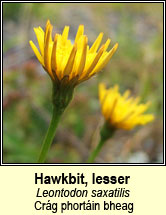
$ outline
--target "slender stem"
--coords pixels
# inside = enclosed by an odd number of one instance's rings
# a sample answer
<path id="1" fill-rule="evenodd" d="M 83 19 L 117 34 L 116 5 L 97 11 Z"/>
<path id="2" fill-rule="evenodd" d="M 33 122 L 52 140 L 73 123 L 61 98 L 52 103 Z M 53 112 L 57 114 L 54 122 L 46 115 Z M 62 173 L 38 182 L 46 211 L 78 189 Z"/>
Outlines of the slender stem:
<path id="1" fill-rule="evenodd" d="M 48 129 L 44 140 L 42 146 L 38 161 L 38 163 L 44 163 L 48 152 L 54 137 L 56 132 L 56 129 L 60 120 L 61 116 L 63 112 L 64 111 L 59 111 L 54 108 L 53 111 L 53 113 L 51 121 Z"/>
<path id="2" fill-rule="evenodd" d="M 101 138 L 99 143 L 92 153 L 91 154 L 89 158 L 88 159 L 87 163 L 93 163 L 96 157 L 100 151 L 102 147 L 104 144 L 105 140 L 102 138 Z"/>
<path id="3" fill-rule="evenodd" d="M 115 132 L 116 128 L 112 127 L 106 122 L 105 123 L 102 128 L 101 127 L 100 134 L 101 138 L 99 143 L 92 153 L 91 153 L 90 157 L 89 157 L 87 162 L 89 163 L 93 163 L 96 157 L 100 151 L 104 144 L 106 140 L 107 140 L 113 136 Z"/>

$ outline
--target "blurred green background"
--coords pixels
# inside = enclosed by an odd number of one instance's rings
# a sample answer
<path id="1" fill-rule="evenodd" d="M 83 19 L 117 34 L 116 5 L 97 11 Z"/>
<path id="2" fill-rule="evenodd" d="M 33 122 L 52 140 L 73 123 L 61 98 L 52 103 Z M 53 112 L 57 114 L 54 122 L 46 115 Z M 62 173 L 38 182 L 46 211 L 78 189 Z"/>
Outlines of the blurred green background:
<path id="1" fill-rule="evenodd" d="M 140 95 L 142 99 L 141 102 L 151 101 L 149 112 L 155 114 L 155 121 L 143 127 L 137 128 L 131 131 L 123 131 L 119 130 L 112 139 L 108 140 L 101 152 L 96 160 L 99 163 L 159 163 L 163 162 L 163 86 L 163 3 L 3 3 L 3 122 L 3 163 L 35 163 L 38 157 L 39 151 L 50 121 L 52 110 L 51 98 L 52 84 L 49 77 L 40 65 L 33 53 L 29 44 L 29 40 L 33 40 L 37 44 L 33 28 L 38 26 L 45 27 L 45 23 L 49 18 L 54 27 L 54 32 L 61 33 L 65 25 L 70 25 L 69 38 L 73 41 L 79 24 L 85 24 L 85 33 L 88 37 L 90 46 L 100 32 L 104 32 L 103 42 L 110 37 L 112 41 L 110 48 L 117 42 L 119 43 L 119 48 L 104 70 L 95 77 L 80 85 L 76 88 L 74 98 L 64 114 L 57 130 L 57 134 L 52 145 L 47 161 L 50 163 L 76 163 L 85 162 L 90 152 L 96 145 L 99 139 L 99 130 L 103 122 L 103 118 L 100 112 L 100 107 L 98 99 L 98 84 L 102 82 L 106 83 L 108 87 L 118 84 L 122 93 L 129 88 L 133 96 Z"/>

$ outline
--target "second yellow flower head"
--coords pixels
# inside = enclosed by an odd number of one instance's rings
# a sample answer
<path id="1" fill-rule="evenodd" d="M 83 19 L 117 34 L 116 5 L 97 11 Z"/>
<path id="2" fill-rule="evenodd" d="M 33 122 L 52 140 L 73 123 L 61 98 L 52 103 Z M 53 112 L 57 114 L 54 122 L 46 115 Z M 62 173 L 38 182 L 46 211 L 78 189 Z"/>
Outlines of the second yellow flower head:
<path id="1" fill-rule="evenodd" d="M 131 97 L 129 99 L 130 92 L 128 89 L 122 96 L 119 92 L 118 87 L 116 84 L 114 87 L 107 90 L 104 84 L 100 84 L 99 87 L 99 97 L 101 105 L 102 113 L 104 116 L 107 123 L 113 128 L 119 128 L 127 130 L 132 130 L 135 126 L 139 125 L 143 125 L 148 123 L 154 120 L 154 118 L 153 114 L 144 114 L 144 113 L 148 108 L 150 103 L 142 104 L 138 104 L 139 102 L 139 98 L 135 98 L 135 99 Z"/>
<path id="2" fill-rule="evenodd" d="M 69 26 L 65 26 L 62 35 L 56 33 L 53 41 L 52 38 L 52 30 L 53 28 L 49 21 L 47 21 L 45 33 L 41 27 L 35 28 L 34 29 L 38 41 L 40 52 L 37 48 L 34 43 L 30 40 L 30 44 L 36 56 L 41 64 L 51 77 L 53 81 L 58 79 L 60 81 L 65 77 L 67 77 L 67 82 L 74 80 L 75 83 L 78 84 L 88 79 L 92 76 L 99 72 L 108 62 L 116 50 L 118 46 L 117 42 L 114 47 L 110 51 L 106 51 L 110 43 L 110 39 L 108 39 L 104 45 L 102 45 L 98 51 L 103 35 L 101 32 L 91 47 L 89 49 L 88 43 L 88 39 L 86 35 L 84 35 L 84 26 L 82 25 L 79 26 L 75 39 L 74 43 L 73 45 L 69 39 L 68 41 Z"/>

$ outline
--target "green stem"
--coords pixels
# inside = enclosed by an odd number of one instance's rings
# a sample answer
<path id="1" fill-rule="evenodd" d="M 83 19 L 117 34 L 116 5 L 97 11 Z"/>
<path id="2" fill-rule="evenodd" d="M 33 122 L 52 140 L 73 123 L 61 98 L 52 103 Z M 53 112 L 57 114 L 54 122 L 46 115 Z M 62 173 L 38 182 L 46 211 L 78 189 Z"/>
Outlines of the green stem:
<path id="1" fill-rule="evenodd" d="M 99 143 L 92 153 L 91 154 L 89 158 L 88 159 L 87 163 L 93 163 L 96 157 L 99 153 L 101 149 L 104 144 L 105 140 L 104 142 L 104 139 L 101 138 Z"/>
<path id="2" fill-rule="evenodd" d="M 49 127 L 47 131 L 47 133 L 43 142 L 40 154 L 39 156 L 38 163 L 44 163 L 48 152 L 54 137 L 56 132 L 56 129 L 57 127 L 63 112 L 63 111 L 56 110 L 54 107 L 53 112 L 53 113 L 51 121 Z"/>
<path id="3" fill-rule="evenodd" d="M 107 140 L 113 136 L 115 132 L 116 128 L 111 127 L 106 121 L 105 123 L 101 129 L 100 134 L 101 138 L 99 143 L 92 153 L 91 153 L 90 157 L 89 157 L 87 162 L 89 163 L 93 163 L 96 157 L 99 153 L 105 142 Z"/>

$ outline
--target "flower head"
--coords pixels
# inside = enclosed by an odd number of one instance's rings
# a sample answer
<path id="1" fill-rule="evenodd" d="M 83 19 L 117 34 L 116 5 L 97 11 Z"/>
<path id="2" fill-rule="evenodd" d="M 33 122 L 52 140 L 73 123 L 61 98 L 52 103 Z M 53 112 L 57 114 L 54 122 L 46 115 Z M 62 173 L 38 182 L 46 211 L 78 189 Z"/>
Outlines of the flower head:
<path id="1" fill-rule="evenodd" d="M 89 49 L 88 43 L 88 39 L 86 35 L 84 35 L 84 26 L 82 25 L 79 26 L 75 39 L 74 44 L 69 40 L 68 41 L 69 26 L 65 26 L 62 35 L 57 33 L 52 41 L 52 31 L 53 27 L 48 19 L 46 24 L 45 33 L 41 27 L 35 28 L 34 29 L 38 41 L 39 47 L 39 51 L 34 43 L 30 40 L 30 44 L 36 56 L 41 64 L 50 76 L 54 82 L 59 82 L 63 81 L 63 85 L 64 84 L 72 83 L 70 84 L 76 85 L 88 79 L 92 76 L 99 72 L 108 62 L 116 50 L 118 46 L 117 42 L 114 47 L 110 51 L 106 51 L 110 43 L 110 39 L 108 39 L 104 45 L 102 45 L 98 51 L 103 35 L 101 32 L 91 47 Z"/>
<path id="2" fill-rule="evenodd" d="M 148 108 L 150 103 L 149 102 L 145 104 L 138 104 L 140 99 L 138 97 L 136 98 L 129 97 L 131 91 L 127 90 L 122 96 L 119 92 L 118 86 L 116 84 L 114 87 L 107 90 L 104 84 L 100 84 L 99 87 L 99 97 L 101 105 L 102 113 L 104 116 L 107 123 L 113 128 L 119 128 L 127 130 L 132 130 L 135 126 L 139 125 L 143 125 L 154 120 L 154 116 L 151 114 L 144 114 L 144 113 Z"/>

